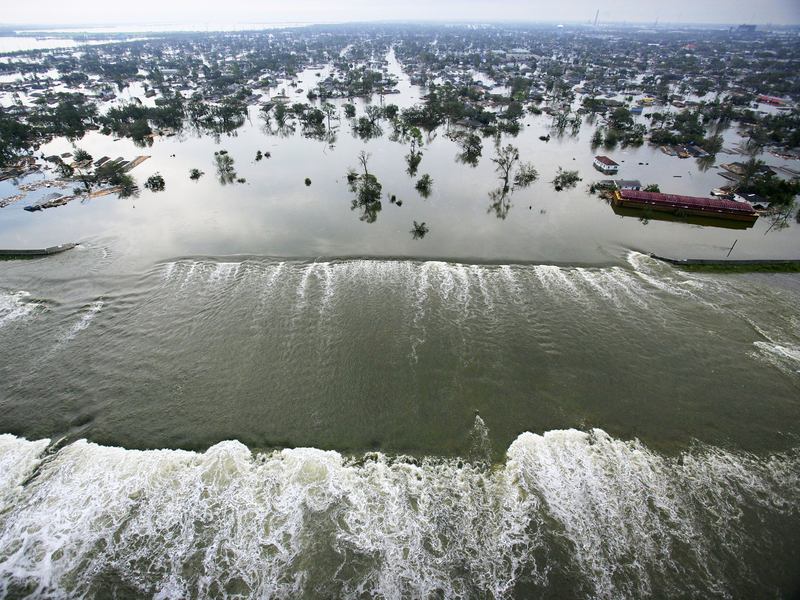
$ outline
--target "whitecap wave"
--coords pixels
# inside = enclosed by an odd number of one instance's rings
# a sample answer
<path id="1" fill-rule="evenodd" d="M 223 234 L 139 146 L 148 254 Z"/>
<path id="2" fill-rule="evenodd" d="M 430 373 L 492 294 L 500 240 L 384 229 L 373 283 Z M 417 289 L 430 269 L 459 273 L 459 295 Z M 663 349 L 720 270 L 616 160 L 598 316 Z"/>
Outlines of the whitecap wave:
<path id="1" fill-rule="evenodd" d="M 756 355 L 785 373 L 796 375 L 800 373 L 800 347 L 776 343 L 774 342 L 756 341 L 754 344 L 758 351 Z"/>
<path id="2" fill-rule="evenodd" d="M 64 337 L 64 342 L 71 341 L 82 331 L 87 329 L 96 316 L 101 310 L 105 304 L 103 300 L 96 300 L 87 307 L 76 322 L 71 327 Z"/>
<path id="3" fill-rule="evenodd" d="M 41 304 L 30 300 L 30 293 L 25 291 L 11 292 L 6 292 L 0 291 L 0 329 L 14 322 L 29 318 Z"/>
<path id="4" fill-rule="evenodd" d="M 375 453 L 354 460 L 332 451 L 302 448 L 256 454 L 237 441 L 222 442 L 202 453 L 174 450 L 134 451 L 77 441 L 40 460 L 47 441 L 31 443 L 0 435 L 0 464 L 23 463 L 17 471 L 27 473 L 36 465 L 38 473 L 20 489 L 21 474 L 0 478 L 3 497 L 17 489 L 0 518 L 0 596 L 10 595 L 106 597 L 119 590 L 155 597 L 455 597 L 506 597 L 518 595 L 518 585 L 545 590 L 558 573 L 575 587 L 564 593 L 601 598 L 735 595 L 737 574 L 757 581 L 758 575 L 740 566 L 740 551 L 768 551 L 746 526 L 745 511 L 756 511 L 758 529 L 774 515 L 798 516 L 800 457 L 796 452 L 767 458 L 703 447 L 672 459 L 653 452 L 640 443 L 617 440 L 600 430 L 585 432 L 571 430 L 522 435 L 510 446 L 506 463 L 494 467 L 453 459 L 391 457 Z"/>

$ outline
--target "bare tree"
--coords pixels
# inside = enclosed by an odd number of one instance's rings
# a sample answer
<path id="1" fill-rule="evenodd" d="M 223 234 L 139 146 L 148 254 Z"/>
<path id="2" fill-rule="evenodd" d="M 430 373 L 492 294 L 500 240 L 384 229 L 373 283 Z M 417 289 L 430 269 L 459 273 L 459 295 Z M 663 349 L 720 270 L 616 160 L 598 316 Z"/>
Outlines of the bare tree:
<path id="1" fill-rule="evenodd" d="M 371 155 L 362 150 L 359 154 L 358 159 L 364 169 L 364 173 L 365 177 L 369 175 L 368 168 L 368 161 Z"/>
<path id="2" fill-rule="evenodd" d="M 497 165 L 496 169 L 500 174 L 500 178 L 503 182 L 503 188 L 504 192 L 508 192 L 509 188 L 509 179 L 511 171 L 519 160 L 519 152 L 517 148 L 510 144 L 498 149 L 498 155 L 490 160 Z"/>

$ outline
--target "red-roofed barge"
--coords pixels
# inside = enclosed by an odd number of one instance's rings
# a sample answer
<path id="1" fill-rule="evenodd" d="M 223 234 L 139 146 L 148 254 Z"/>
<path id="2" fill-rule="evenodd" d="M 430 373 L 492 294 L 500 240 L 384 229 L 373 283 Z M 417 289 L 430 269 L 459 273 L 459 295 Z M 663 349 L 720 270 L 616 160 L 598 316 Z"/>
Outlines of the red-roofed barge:
<path id="1" fill-rule="evenodd" d="M 752 224 L 757 220 L 758 214 L 748 203 L 714 198 L 695 197 L 633 190 L 618 190 L 614 192 L 613 203 L 618 206 L 670 213 L 682 216 L 699 216 L 739 221 Z"/>

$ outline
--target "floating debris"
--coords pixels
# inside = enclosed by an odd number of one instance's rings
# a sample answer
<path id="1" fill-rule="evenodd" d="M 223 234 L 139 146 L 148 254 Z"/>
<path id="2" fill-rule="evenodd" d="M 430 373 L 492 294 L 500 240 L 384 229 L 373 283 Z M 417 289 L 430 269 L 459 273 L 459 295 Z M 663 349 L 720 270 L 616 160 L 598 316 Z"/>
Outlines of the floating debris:
<path id="1" fill-rule="evenodd" d="M 3 208 L 12 204 L 24 198 L 28 194 L 22 193 L 23 194 L 18 194 L 10 196 L 0 199 L 0 208 Z"/>

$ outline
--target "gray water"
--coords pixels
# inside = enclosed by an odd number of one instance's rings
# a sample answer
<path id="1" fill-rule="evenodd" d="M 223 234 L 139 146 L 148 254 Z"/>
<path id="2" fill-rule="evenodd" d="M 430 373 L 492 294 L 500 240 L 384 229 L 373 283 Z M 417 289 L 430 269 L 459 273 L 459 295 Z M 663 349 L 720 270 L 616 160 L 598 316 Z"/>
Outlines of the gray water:
<path id="1" fill-rule="evenodd" d="M 631 250 L 609 266 L 487 264 L 375 259 L 309 261 L 246 257 L 179 257 L 131 274 L 113 273 L 112 249 L 88 245 L 50 259 L 2 263 L 4 289 L 0 306 L 0 391 L 3 429 L 16 435 L 0 436 L 0 595 L 15 597 L 87 596 L 224 597 L 717 597 L 788 596 L 795 588 L 798 559 L 800 328 L 796 310 L 800 286 L 796 275 L 727 276 L 683 273 Z"/>

